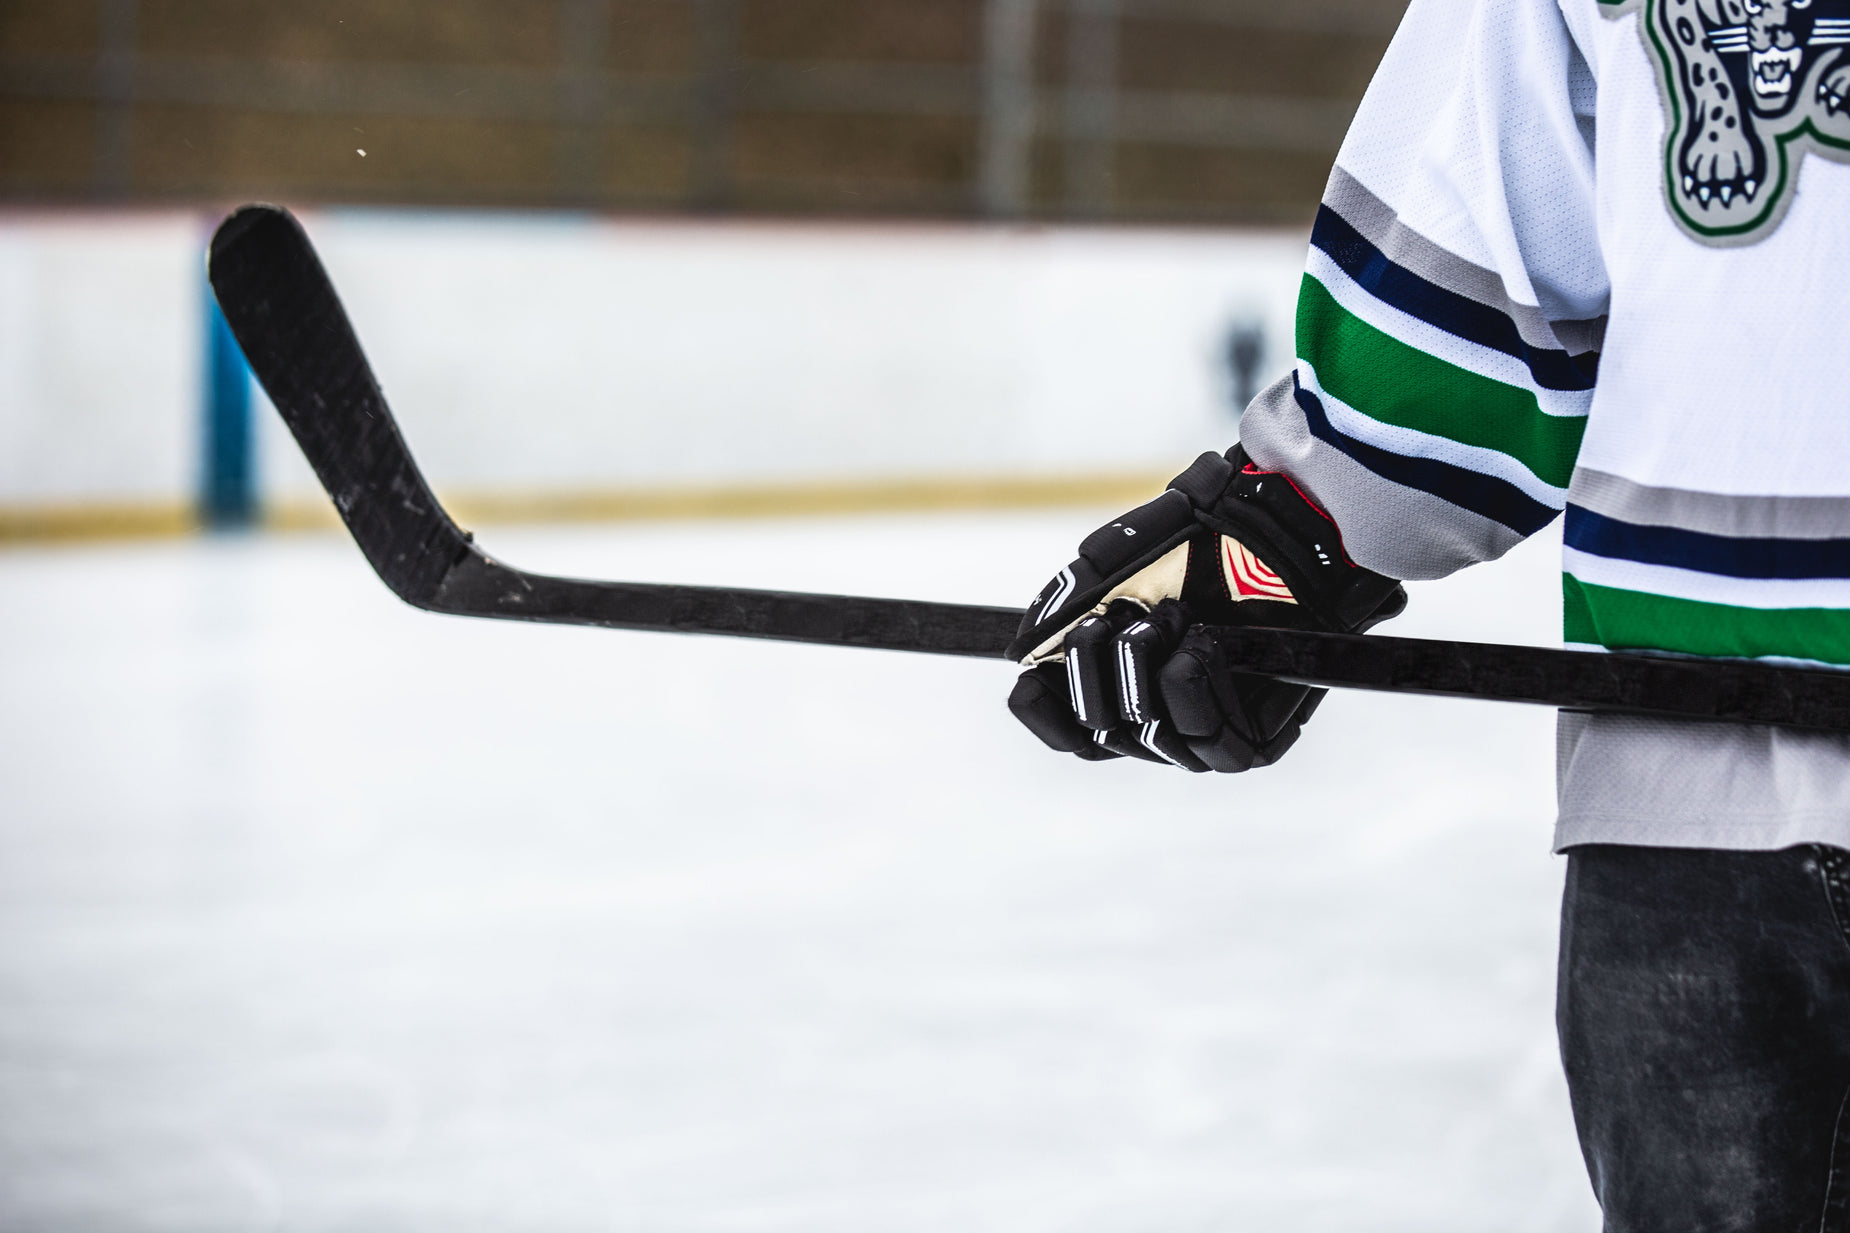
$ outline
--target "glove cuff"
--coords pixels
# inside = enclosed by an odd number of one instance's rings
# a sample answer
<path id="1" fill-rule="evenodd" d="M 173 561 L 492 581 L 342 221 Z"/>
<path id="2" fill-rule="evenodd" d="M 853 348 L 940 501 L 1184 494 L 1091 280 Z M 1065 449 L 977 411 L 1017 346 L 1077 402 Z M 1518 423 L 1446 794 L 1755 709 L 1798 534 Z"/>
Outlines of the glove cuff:
<path id="1" fill-rule="evenodd" d="M 1237 443 L 1225 456 L 1204 455 L 1170 485 L 1191 498 L 1199 523 L 1238 541 L 1259 558 L 1286 584 L 1302 609 L 1321 627 L 1340 632 L 1358 632 L 1397 614 L 1406 607 L 1406 592 L 1398 581 L 1355 564 L 1347 557 L 1337 524 L 1284 473 L 1262 470 Z M 1207 495 L 1217 471 L 1224 478 L 1212 496 Z"/>

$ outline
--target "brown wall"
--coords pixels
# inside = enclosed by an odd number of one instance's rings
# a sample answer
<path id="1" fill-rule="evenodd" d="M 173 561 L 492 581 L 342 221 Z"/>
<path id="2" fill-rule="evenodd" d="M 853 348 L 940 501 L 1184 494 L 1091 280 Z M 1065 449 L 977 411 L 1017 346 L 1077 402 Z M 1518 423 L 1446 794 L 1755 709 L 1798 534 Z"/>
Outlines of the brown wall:
<path id="1" fill-rule="evenodd" d="M 767 0 L 0 0 L 0 202 L 281 200 L 935 216 L 999 215 L 1260 221 L 1305 219 L 1315 203 L 1345 123 L 1387 41 L 1403 0 Z M 995 33 L 1013 10 L 1031 35 L 1012 59 Z"/>

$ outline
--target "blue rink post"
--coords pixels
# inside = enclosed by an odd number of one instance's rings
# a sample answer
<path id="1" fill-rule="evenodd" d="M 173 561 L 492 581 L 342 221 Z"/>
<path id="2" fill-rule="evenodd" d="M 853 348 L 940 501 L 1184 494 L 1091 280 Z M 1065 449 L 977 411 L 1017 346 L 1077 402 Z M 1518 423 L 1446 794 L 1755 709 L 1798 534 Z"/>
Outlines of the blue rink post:
<path id="1" fill-rule="evenodd" d="M 206 350 L 203 387 L 203 450 L 199 504 L 200 519 L 205 526 L 220 529 L 248 527 L 255 521 L 256 511 L 254 449 L 250 368 L 213 295 L 207 290 Z"/>

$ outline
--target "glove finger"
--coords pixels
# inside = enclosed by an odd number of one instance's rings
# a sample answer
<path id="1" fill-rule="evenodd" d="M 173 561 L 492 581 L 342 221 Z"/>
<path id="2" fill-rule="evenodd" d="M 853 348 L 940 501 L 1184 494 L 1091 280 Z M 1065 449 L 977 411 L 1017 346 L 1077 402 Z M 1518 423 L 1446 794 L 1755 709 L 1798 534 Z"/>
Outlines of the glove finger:
<path id="1" fill-rule="evenodd" d="M 1191 636 L 1168 660 L 1159 671 L 1159 687 L 1163 706 L 1175 730 L 1186 736 L 1206 738 L 1217 735 L 1227 721 L 1211 678 L 1210 664 L 1211 650 Z"/>
<path id="2" fill-rule="evenodd" d="M 1301 735 L 1303 726 L 1315 711 L 1328 691 L 1324 689 L 1310 689 L 1306 698 L 1300 704 L 1288 721 L 1268 740 L 1259 746 L 1253 763 L 1255 767 L 1269 765 L 1281 759 L 1288 750 L 1293 747 Z"/>
<path id="3" fill-rule="evenodd" d="M 1191 754 L 1207 768 L 1224 773 L 1238 773 L 1277 761 L 1295 742 L 1304 722 L 1311 716 L 1326 691 L 1229 670 L 1214 640 L 1192 630 L 1161 670 L 1159 681 L 1163 704 Z"/>
<path id="4" fill-rule="evenodd" d="M 1302 728 L 1320 704 L 1327 690 L 1317 688 L 1291 687 L 1307 694 L 1284 721 L 1261 736 L 1229 723 L 1211 737 L 1188 740 L 1191 751 L 1213 770 L 1234 773 L 1271 765 L 1281 759 L 1301 736 Z"/>
<path id="5" fill-rule="evenodd" d="M 1186 738 L 1189 751 L 1208 769 L 1220 773 L 1241 773 L 1261 764 L 1259 751 L 1239 733 L 1230 727 L 1225 727 L 1211 736 Z"/>
<path id="6" fill-rule="evenodd" d="M 1088 617 L 1066 635 L 1064 664 L 1044 664 L 1024 675 L 1016 689 L 1024 694 L 1020 711 L 1011 698 L 1011 707 L 1046 743 L 1092 760 L 1107 756 L 1121 756 L 1194 770 L 1206 769 L 1176 732 L 1156 722 L 1161 709 L 1155 682 L 1158 667 L 1186 624 L 1186 616 L 1178 613 L 1153 623 L 1137 603 L 1117 601 L 1103 615 Z M 1127 667 L 1126 655 L 1133 645 L 1143 656 L 1140 670 Z M 1127 724 L 1123 714 L 1134 704 L 1144 718 Z M 1063 699 L 1052 691 L 1062 682 L 1067 688 Z M 1031 676 L 1036 683 L 1031 692 L 1025 683 Z"/>
<path id="7" fill-rule="evenodd" d="M 1094 745 L 1095 732 L 1078 723 L 1072 712 L 1066 667 L 1058 662 L 1047 662 L 1019 675 L 1008 699 L 1008 708 L 1015 717 L 1048 747 L 1060 752 L 1080 753 L 1083 757 Z"/>
<path id="8" fill-rule="evenodd" d="M 1320 700 L 1323 691 L 1241 671 L 1229 664 L 1221 647 L 1204 628 L 1191 628 L 1158 677 L 1163 701 L 1178 730 L 1191 737 L 1214 737 L 1225 723 L 1234 726 L 1256 746 L 1269 742 L 1296 714 L 1309 695 L 1316 694 Z"/>
<path id="9" fill-rule="evenodd" d="M 1130 729 L 1141 747 L 1157 756 L 1160 760 L 1192 773 L 1203 773 L 1212 768 L 1191 749 L 1188 740 L 1166 723 L 1153 720 Z"/>
<path id="10" fill-rule="evenodd" d="M 1119 718 L 1139 726 L 1166 719 L 1159 682 L 1161 669 L 1174 651 L 1189 623 L 1186 608 L 1173 601 L 1166 601 L 1148 615 L 1138 612 L 1130 614 L 1129 622 L 1116 637 L 1113 650 Z"/>
<path id="11" fill-rule="evenodd" d="M 1327 696 L 1330 691 L 1326 688 L 1313 688 L 1308 691 L 1308 696 L 1300 707 L 1296 720 L 1301 725 L 1309 721 Z"/>
<path id="12" fill-rule="evenodd" d="M 1294 721 L 1263 745 L 1255 748 L 1249 769 L 1255 769 L 1271 765 L 1281 759 L 1289 749 L 1295 745 L 1302 732 L 1302 725 Z"/>
<path id="13" fill-rule="evenodd" d="M 1122 725 L 1098 734 L 1099 744 L 1104 748 L 1118 755 L 1169 766 L 1170 761 L 1155 749 L 1148 747 L 1139 739 L 1137 726 Z"/>
<path id="14" fill-rule="evenodd" d="M 1117 685 L 1112 643 L 1113 623 L 1104 616 L 1091 616 L 1081 621 L 1065 638 L 1065 665 L 1071 710 L 1077 721 L 1088 728 L 1107 731 L 1118 722 Z"/>
<path id="15" fill-rule="evenodd" d="M 1326 691 L 1242 673 L 1229 673 L 1216 681 L 1218 697 L 1229 724 L 1238 730 L 1257 747 L 1268 746 L 1288 726 L 1295 722 L 1300 726 L 1309 716 L 1300 712 L 1311 694 L 1320 695 Z"/>

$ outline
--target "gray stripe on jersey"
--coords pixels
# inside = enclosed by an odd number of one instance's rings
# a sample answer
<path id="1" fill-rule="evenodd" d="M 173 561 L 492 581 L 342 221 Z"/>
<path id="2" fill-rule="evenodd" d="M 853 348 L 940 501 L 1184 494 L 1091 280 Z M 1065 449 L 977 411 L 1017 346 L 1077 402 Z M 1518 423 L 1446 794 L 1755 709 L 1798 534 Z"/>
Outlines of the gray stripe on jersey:
<path id="1" fill-rule="evenodd" d="M 1554 841 L 1556 851 L 1587 843 L 1766 851 L 1811 842 L 1850 848 L 1850 734 L 1609 714 L 1560 713 L 1557 728 L 1557 775 L 1559 810 Z"/>
<path id="2" fill-rule="evenodd" d="M 1582 466 L 1573 473 L 1568 496 L 1570 504 L 1628 523 L 1672 527 L 1716 536 L 1809 540 L 1850 539 L 1850 497 L 1742 496 L 1649 486 Z"/>
<path id="3" fill-rule="evenodd" d="M 1499 274 L 1455 255 L 1403 224 L 1394 210 L 1338 165 L 1334 168 L 1322 202 L 1389 258 L 1430 283 L 1509 315 L 1523 340 L 1532 347 L 1564 350 L 1573 356 L 1600 350 L 1607 319 L 1549 321 L 1538 306 L 1521 304 L 1510 297 Z"/>
<path id="4" fill-rule="evenodd" d="M 1358 564 L 1397 580 L 1424 580 L 1444 577 L 1470 564 L 1498 558 L 1523 538 L 1509 527 L 1420 490 L 1389 481 L 1312 435 L 1288 376 L 1261 393 L 1246 410 L 1240 425 L 1241 444 L 1260 467 L 1285 472 L 1336 520 L 1347 554 Z"/>

